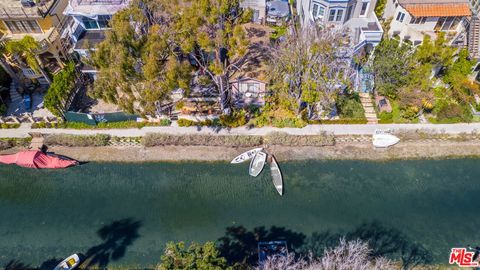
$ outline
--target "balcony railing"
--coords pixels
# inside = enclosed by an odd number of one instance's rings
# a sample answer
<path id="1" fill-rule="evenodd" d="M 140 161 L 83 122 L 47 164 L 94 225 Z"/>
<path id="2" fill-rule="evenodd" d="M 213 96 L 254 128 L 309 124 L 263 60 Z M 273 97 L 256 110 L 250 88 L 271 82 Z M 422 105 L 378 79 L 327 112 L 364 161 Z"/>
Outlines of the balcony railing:
<path id="1" fill-rule="evenodd" d="M 119 5 L 124 3 L 124 0 L 76 0 L 78 5 Z"/>
<path id="2" fill-rule="evenodd" d="M 14 8 L 0 7 L 0 18 L 3 19 L 9 19 L 30 18 L 40 18 L 44 17 L 47 13 L 49 9 L 47 5 L 42 5 L 44 6 L 36 6 L 28 8 L 20 7 Z"/>

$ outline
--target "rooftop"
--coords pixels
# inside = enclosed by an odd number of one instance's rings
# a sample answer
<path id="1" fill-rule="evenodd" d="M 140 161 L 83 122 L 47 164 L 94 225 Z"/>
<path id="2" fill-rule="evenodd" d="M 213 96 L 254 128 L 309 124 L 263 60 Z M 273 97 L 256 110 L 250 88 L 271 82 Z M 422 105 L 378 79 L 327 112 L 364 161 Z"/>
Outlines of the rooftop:
<path id="1" fill-rule="evenodd" d="M 411 14 L 415 17 L 444 17 L 467 16 L 471 15 L 470 7 L 468 3 L 453 3 L 449 4 L 409 4 L 405 5 L 405 9 Z"/>
<path id="2" fill-rule="evenodd" d="M 98 15 L 112 15 L 118 11 L 128 6 L 131 0 L 69 0 L 69 4 L 65 10 L 64 14 L 69 15 L 81 15 L 85 16 Z"/>
<path id="3" fill-rule="evenodd" d="M 105 35 L 104 31 L 100 31 L 96 30 L 94 31 L 87 31 L 82 34 L 79 38 L 78 42 L 75 45 L 75 49 L 82 50 L 86 50 L 90 49 L 94 47 L 105 39 Z"/>
<path id="4" fill-rule="evenodd" d="M 35 18 L 45 17 L 49 10 L 58 0 L 42 0 L 37 2 L 32 0 L 33 1 L 26 1 L 14 0 L 0 0 L 0 18 L 6 19 L 13 18 L 26 18 L 30 17 Z"/>

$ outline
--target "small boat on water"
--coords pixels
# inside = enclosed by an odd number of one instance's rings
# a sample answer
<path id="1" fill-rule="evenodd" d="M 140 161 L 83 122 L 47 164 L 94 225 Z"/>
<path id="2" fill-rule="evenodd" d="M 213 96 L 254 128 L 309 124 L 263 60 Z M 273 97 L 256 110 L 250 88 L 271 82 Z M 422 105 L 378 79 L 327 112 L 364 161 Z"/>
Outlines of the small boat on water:
<path id="1" fill-rule="evenodd" d="M 270 161 L 270 167 L 272 179 L 272 181 L 276 189 L 280 196 L 284 195 L 283 194 L 283 179 L 282 174 L 274 156 L 275 155 L 269 155 L 271 160 Z"/>
<path id="2" fill-rule="evenodd" d="M 253 158 L 257 153 L 263 150 L 263 148 L 257 148 L 250 150 L 243 153 L 234 158 L 231 162 L 231 164 L 235 164 L 242 163 Z"/>
<path id="3" fill-rule="evenodd" d="M 7 155 L 0 155 L 0 164 L 15 164 L 19 166 L 27 168 L 46 169 L 56 169 L 65 168 L 78 165 L 80 163 L 75 160 L 52 154 L 47 154 L 40 151 L 35 151 L 31 150 L 29 151 L 22 151 L 15 154 Z"/>
<path id="4" fill-rule="evenodd" d="M 268 155 L 264 152 L 261 151 L 257 153 L 251 161 L 249 169 L 249 173 L 250 175 L 255 177 L 259 175 L 262 171 L 266 161 L 267 156 Z"/>
<path id="5" fill-rule="evenodd" d="M 77 267 L 80 263 L 80 259 L 78 255 L 76 254 L 74 254 L 68 257 L 57 265 L 53 270 L 71 270 Z"/>
<path id="6" fill-rule="evenodd" d="M 376 130 L 373 136 L 373 145 L 378 148 L 386 148 L 394 145 L 397 144 L 400 140 L 399 138 L 387 132 L 379 130 Z"/>

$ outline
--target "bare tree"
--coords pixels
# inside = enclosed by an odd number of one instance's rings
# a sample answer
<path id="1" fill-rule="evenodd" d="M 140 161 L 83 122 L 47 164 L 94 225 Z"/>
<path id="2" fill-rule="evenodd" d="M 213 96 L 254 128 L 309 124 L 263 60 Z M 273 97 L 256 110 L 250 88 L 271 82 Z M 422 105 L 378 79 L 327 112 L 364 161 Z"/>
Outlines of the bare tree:
<path id="1" fill-rule="evenodd" d="M 272 53 L 270 78 L 274 83 L 274 88 L 280 96 L 279 99 L 286 99 L 292 101 L 286 106 L 300 114 L 304 107 L 302 104 L 306 104 L 309 118 L 313 116 L 314 108 L 316 104 L 320 104 L 325 107 L 333 105 L 335 94 L 341 89 L 351 84 L 351 78 L 354 71 L 351 64 L 350 46 L 348 34 L 332 28 L 321 28 L 312 26 L 304 29 L 296 33 L 290 33 L 286 40 L 280 43 L 276 51 Z"/>
<path id="2" fill-rule="evenodd" d="M 400 269 L 400 267 L 384 257 L 378 257 L 374 258 L 371 256 L 372 250 L 369 248 L 367 243 L 359 240 L 351 241 L 347 241 L 342 237 L 338 246 L 325 251 L 322 257 L 316 259 L 306 258 L 295 259 L 295 255 L 293 253 L 289 253 L 287 257 L 273 256 L 275 257 L 268 257 L 266 261 L 260 266 L 255 269 L 257 270 L 389 270 Z"/>

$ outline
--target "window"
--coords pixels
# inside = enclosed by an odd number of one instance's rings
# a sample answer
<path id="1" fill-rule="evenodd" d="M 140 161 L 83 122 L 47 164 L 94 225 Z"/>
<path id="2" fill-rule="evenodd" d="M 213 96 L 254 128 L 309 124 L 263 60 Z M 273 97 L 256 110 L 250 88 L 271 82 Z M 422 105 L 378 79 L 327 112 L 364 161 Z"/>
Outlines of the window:
<path id="1" fill-rule="evenodd" d="M 426 21 L 427 17 L 412 17 L 410 23 L 411 24 L 424 24 Z"/>
<path id="2" fill-rule="evenodd" d="M 325 11 L 325 7 L 317 3 L 313 3 L 312 12 L 313 17 L 316 18 L 323 18 L 324 16 Z"/>
<path id="3" fill-rule="evenodd" d="M 19 33 L 42 33 L 42 31 L 37 22 L 33 20 L 30 20 L 26 21 L 5 21 L 5 23 L 10 32 L 14 34 Z"/>
<path id="4" fill-rule="evenodd" d="M 460 18 L 456 17 L 440 17 L 435 27 L 434 28 L 435 31 L 438 31 L 443 30 L 441 31 L 455 30 L 455 29 L 460 21 Z"/>
<path id="5" fill-rule="evenodd" d="M 329 17 L 328 21 L 333 22 L 338 22 L 342 21 L 343 15 L 344 10 L 342 9 L 330 9 L 329 16 Z"/>
<path id="6" fill-rule="evenodd" d="M 98 24 L 100 28 L 109 28 L 109 23 L 111 19 L 111 16 L 109 15 L 99 15 L 98 18 Z"/>
<path id="7" fill-rule="evenodd" d="M 366 16 L 368 9 L 370 3 L 368 2 L 363 2 L 361 7 L 360 16 Z"/>
<path id="8" fill-rule="evenodd" d="M 94 20 L 86 17 L 82 17 L 82 22 L 84 25 L 86 30 L 87 29 L 98 29 L 99 27 L 97 21 Z"/>
<path id="9" fill-rule="evenodd" d="M 397 21 L 402 22 L 403 22 L 405 17 L 405 13 L 399 12 L 396 18 Z"/>
<path id="10" fill-rule="evenodd" d="M 345 20 L 348 21 L 351 17 L 352 12 L 353 8 L 353 5 L 352 5 L 348 7 L 346 16 Z"/>

